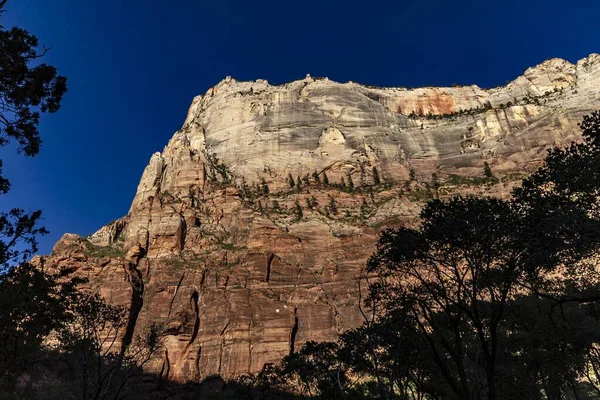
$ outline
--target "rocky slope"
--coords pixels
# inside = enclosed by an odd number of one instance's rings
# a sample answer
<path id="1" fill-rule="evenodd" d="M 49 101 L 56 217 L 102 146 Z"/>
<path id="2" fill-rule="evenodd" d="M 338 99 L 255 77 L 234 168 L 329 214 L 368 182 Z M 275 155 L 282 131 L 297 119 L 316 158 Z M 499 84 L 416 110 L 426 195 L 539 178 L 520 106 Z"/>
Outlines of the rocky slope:
<path id="1" fill-rule="evenodd" d="M 51 255 L 37 258 L 36 262 L 50 270 L 67 267 L 76 275 L 89 278 L 89 289 L 98 291 L 110 301 L 130 307 L 130 321 L 122 339 L 126 344 L 140 330 L 156 321 L 163 323 L 167 331 L 164 354 L 149 369 L 177 381 L 199 379 L 215 373 L 228 377 L 261 370 L 267 363 L 275 363 L 308 340 L 328 340 L 363 321 L 358 306 L 360 276 L 366 261 L 374 250 L 379 230 L 386 225 L 415 224 L 419 210 L 426 198 L 472 193 L 506 196 L 512 187 L 543 158 L 548 147 L 578 139 L 577 123 L 589 112 L 600 108 L 600 56 L 594 54 L 574 64 L 555 58 L 532 68 L 506 86 L 485 90 L 476 86 L 414 89 L 369 87 L 350 82 L 344 84 L 310 77 L 275 87 L 265 81 L 239 82 L 229 77 L 193 100 L 186 120 L 161 153 L 155 153 L 144 171 L 128 215 L 106 226 L 87 239 L 67 234 L 57 243 Z M 496 179 L 482 178 L 483 162 L 489 163 Z"/>

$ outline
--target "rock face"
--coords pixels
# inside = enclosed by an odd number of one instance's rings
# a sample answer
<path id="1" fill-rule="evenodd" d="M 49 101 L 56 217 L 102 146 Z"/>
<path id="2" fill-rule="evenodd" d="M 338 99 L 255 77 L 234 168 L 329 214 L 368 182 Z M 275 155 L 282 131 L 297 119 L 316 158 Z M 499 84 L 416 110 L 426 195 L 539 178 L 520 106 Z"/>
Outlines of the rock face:
<path id="1" fill-rule="evenodd" d="M 51 255 L 38 258 L 36 262 L 51 270 L 65 267 L 89 280 L 88 289 L 99 291 L 108 301 L 130 306 L 130 322 L 122 338 L 125 343 L 150 323 L 159 322 L 166 328 L 165 351 L 149 368 L 165 378 L 183 381 L 219 374 L 228 377 L 261 370 L 267 363 L 275 363 L 308 340 L 329 340 L 364 321 L 359 310 L 359 283 L 365 263 L 374 250 L 379 230 L 386 225 L 415 224 L 423 202 L 432 196 L 447 197 L 458 192 L 507 196 L 513 186 L 544 157 L 548 147 L 578 139 L 578 124 L 584 115 L 600 107 L 600 56 L 594 54 L 574 64 L 555 58 L 532 68 L 506 86 L 485 90 L 476 86 L 443 88 L 373 88 L 350 82 L 344 84 L 310 77 L 275 87 L 265 81 L 239 82 L 229 77 L 193 100 L 186 120 L 161 153 L 153 154 L 143 174 L 128 215 L 86 238 L 67 234 L 57 243 Z M 484 161 L 489 164 L 497 180 L 481 180 Z"/>

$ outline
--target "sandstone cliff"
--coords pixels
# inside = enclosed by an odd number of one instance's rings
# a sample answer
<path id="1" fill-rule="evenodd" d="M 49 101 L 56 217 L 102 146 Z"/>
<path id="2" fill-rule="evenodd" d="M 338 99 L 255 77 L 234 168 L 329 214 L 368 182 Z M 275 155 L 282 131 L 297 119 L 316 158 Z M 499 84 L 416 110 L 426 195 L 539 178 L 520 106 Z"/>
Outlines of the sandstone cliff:
<path id="1" fill-rule="evenodd" d="M 151 366 L 152 371 L 174 380 L 199 379 L 217 373 L 227 377 L 260 370 L 268 363 L 275 363 L 308 340 L 331 340 L 342 331 L 360 324 L 358 284 L 364 264 L 374 249 L 379 230 L 386 225 L 413 224 L 425 199 L 462 192 L 506 196 L 512 187 L 543 158 L 548 147 L 578 139 L 577 123 L 589 112 L 600 108 L 600 56 L 594 54 L 574 64 L 555 58 L 532 68 L 506 86 L 486 90 L 475 86 L 444 88 L 379 88 L 310 77 L 274 87 L 265 81 L 239 82 L 229 77 L 193 100 L 186 120 L 161 153 L 153 154 L 143 174 L 128 215 L 106 226 L 87 239 L 67 234 L 57 243 L 51 255 L 35 260 L 49 269 L 68 268 L 75 274 L 89 278 L 89 289 L 98 291 L 110 301 L 130 306 L 130 322 L 123 339 L 127 343 L 136 332 L 156 320 L 163 323 L 167 332 L 164 355 Z M 497 179 L 481 179 L 484 162 L 488 163 Z"/>

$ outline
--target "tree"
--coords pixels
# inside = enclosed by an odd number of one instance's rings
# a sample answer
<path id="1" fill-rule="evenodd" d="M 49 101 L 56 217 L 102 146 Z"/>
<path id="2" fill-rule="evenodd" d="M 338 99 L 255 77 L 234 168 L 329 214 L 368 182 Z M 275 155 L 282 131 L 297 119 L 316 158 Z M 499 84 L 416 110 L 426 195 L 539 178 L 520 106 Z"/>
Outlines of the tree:
<path id="1" fill-rule="evenodd" d="M 319 174 L 315 171 L 314 171 L 312 175 L 313 177 L 313 178 L 317 184 L 321 183 Z"/>
<path id="2" fill-rule="evenodd" d="M 433 199 L 433 193 L 431 189 L 431 186 L 427 183 L 425 183 L 425 197 L 428 201 L 429 200 Z"/>
<path id="3" fill-rule="evenodd" d="M 45 273 L 29 264 L 25 263 L 18 267 L 9 269 L 0 280 L 0 397 L 5 398 L 15 396 L 18 388 L 19 379 L 26 374 L 32 376 L 49 359 L 44 341 L 51 333 L 63 328 L 73 319 L 69 311 L 69 305 L 73 303 L 77 293 L 75 287 L 80 281 L 66 279 L 64 273 L 54 276 Z"/>
<path id="4" fill-rule="evenodd" d="M 7 145 L 12 139 L 18 143 L 18 150 L 28 156 L 35 156 L 39 151 L 41 141 L 38 129 L 40 113 L 55 113 L 60 107 L 61 100 L 66 90 L 66 78 L 58 75 L 55 67 L 38 61 L 50 50 L 44 47 L 40 51 L 37 37 L 22 28 L 14 27 L 9 30 L 0 25 L 0 147 Z M 0 175 L 0 193 L 4 193 L 8 190 L 9 184 L 7 179 Z M 1 1 L 0 6 L 0 13 L 4 11 L 5 1 Z"/>
<path id="5" fill-rule="evenodd" d="M 354 183 L 350 174 L 348 174 L 347 178 L 348 182 L 348 186 L 351 192 L 352 190 L 353 192 L 354 187 Z"/>
<path id="6" fill-rule="evenodd" d="M 360 212 L 361 218 L 366 218 L 368 215 L 370 211 L 368 204 L 365 199 L 364 197 L 361 205 Z"/>
<path id="7" fill-rule="evenodd" d="M 491 169 L 486 160 L 484 163 L 483 169 L 484 177 L 487 178 L 492 178 L 493 176 Z"/>
<path id="8" fill-rule="evenodd" d="M 13 139 L 18 144 L 17 151 L 33 157 L 38 154 L 41 141 L 38 129 L 40 113 L 53 113 L 58 111 L 63 96 L 66 91 L 66 78 L 58 75 L 55 67 L 39 62 L 49 49 L 44 47 L 40 52 L 38 38 L 18 26 L 8 30 L 0 25 L 0 147 L 7 146 Z M 27 259 L 37 250 L 35 235 L 47 233 L 45 229 L 36 226 L 41 216 L 40 210 L 27 215 L 22 209 L 16 208 L 8 212 L 0 212 L 0 276 L 11 265 Z M 0 160 L 0 194 L 6 193 L 10 187 L 9 180 L 2 175 L 2 160 Z M 0 4 L 0 17 L 4 11 L 7 0 L 2 0 Z M 25 248 L 19 247 L 19 242 L 25 244 Z"/>
<path id="9" fill-rule="evenodd" d="M 273 200 L 272 202 L 272 206 L 273 210 L 278 212 L 279 210 L 280 212 L 280 206 L 278 201 L 277 200 Z"/>
<path id="10" fill-rule="evenodd" d="M 0 395 L 13 396 L 18 379 L 23 373 L 33 371 L 42 360 L 39 356 L 45 337 L 68 321 L 66 309 L 74 290 L 74 281 L 59 281 L 59 277 L 49 276 L 25 263 L 37 250 L 36 235 L 48 233 L 44 228 L 38 226 L 41 215 L 40 210 L 27 214 L 23 209 L 15 208 L 0 215 Z M 18 152 L 30 157 L 38 154 L 41 141 L 38 129 L 40 113 L 55 113 L 59 108 L 62 97 L 66 91 L 66 78 L 57 75 L 55 67 L 39 62 L 49 49 L 38 50 L 38 39 L 22 28 L 15 27 L 9 30 L 0 25 L 0 148 L 16 140 Z M 10 188 L 9 180 L 2 175 L 2 162 L 0 159 L 0 194 L 6 193 Z M 7 0 L 0 2 L 0 17 L 4 11 Z"/>
<path id="11" fill-rule="evenodd" d="M 47 233 L 46 229 L 37 225 L 38 222 L 41 217 L 41 211 L 35 211 L 30 214 L 26 214 L 24 210 L 15 208 L 8 212 L 0 212 L 0 283 L 3 279 L 2 275 L 8 271 L 10 267 L 27 260 L 37 251 L 37 245 L 36 236 Z"/>
<path id="12" fill-rule="evenodd" d="M 290 187 L 290 188 L 294 188 L 295 187 L 295 183 L 294 179 L 291 174 L 290 172 L 288 175 L 287 181 L 288 179 L 288 183 Z"/>
<path id="13" fill-rule="evenodd" d="M 504 397 L 523 398 L 526 392 L 532 399 L 543 390 L 547 399 L 554 400 L 568 398 L 570 393 L 577 399 L 585 388 L 580 378 L 594 369 L 586 362 L 598 344 L 597 332 L 600 328 L 598 317 L 598 304 L 584 304 L 571 302 L 558 306 L 556 302 L 550 299 L 530 295 L 518 297 L 507 311 L 507 325 L 503 331 L 501 340 L 506 350 L 501 353 L 500 364 L 510 368 L 512 372 L 509 376 L 502 374 L 511 379 L 506 386 L 509 391 Z"/>
<path id="14" fill-rule="evenodd" d="M 495 398 L 496 392 L 495 377 L 498 329 L 508 297 L 514 290 L 515 259 L 519 253 L 519 249 L 510 233 L 515 228 L 510 205 L 501 200 L 456 197 L 449 202 L 434 201 L 427 204 L 421 213 L 422 225 L 418 230 L 403 228 L 382 233 L 376 254 L 370 259 L 368 268 L 372 272 L 383 273 L 389 281 L 373 288 L 372 296 L 386 296 L 388 308 L 393 309 L 400 295 L 403 304 L 411 304 L 410 310 L 421 334 L 429 344 L 431 356 L 435 360 L 449 388 L 459 398 L 468 399 L 472 390 L 487 390 L 489 398 Z M 475 356 L 483 361 L 478 365 L 468 353 L 469 347 L 476 345 L 482 350 Z M 479 375 L 487 377 L 485 387 L 474 379 Z M 473 325 L 478 335 L 465 329 L 466 324 Z M 489 297 L 491 302 L 480 300 Z"/>
<path id="15" fill-rule="evenodd" d="M 308 395 L 310 398 L 325 399 L 346 399 L 345 392 L 348 380 L 343 367 L 339 361 L 337 343 L 329 342 L 318 343 L 310 340 L 299 352 L 296 352 L 284 358 L 279 374 L 283 379 L 296 381 L 299 388 L 304 396 Z"/>
<path id="16" fill-rule="evenodd" d="M 413 181 L 416 180 L 416 174 L 414 169 L 412 168 L 410 168 L 409 171 L 409 181 Z"/>
<path id="17" fill-rule="evenodd" d="M 76 289 L 83 280 L 69 279 L 67 270 L 52 275 L 26 262 L 37 250 L 36 236 L 48 232 L 37 225 L 41 216 L 40 210 L 28 214 L 16 208 L 8 212 L 0 212 L 0 398 L 47 398 L 49 385 L 55 385 L 56 381 L 48 382 L 44 378 L 54 373 L 58 362 L 64 363 L 78 378 L 60 382 L 58 386 L 81 387 L 76 396 L 85 399 L 118 398 L 126 381 L 147 362 L 160 345 L 161 331 L 158 327 L 151 327 L 124 351 L 112 351 L 117 335 L 115 328 L 124 326 L 125 314 L 121 308 L 108 305 L 97 295 L 86 294 Z M 49 49 L 38 50 L 38 39 L 22 28 L 15 27 L 9 30 L 0 25 L 0 148 L 15 140 L 19 151 L 30 157 L 38 154 L 41 142 L 38 128 L 41 113 L 56 113 L 66 90 L 66 79 L 58 75 L 55 67 L 39 62 Z M 2 174 L 0 160 L 0 194 L 9 191 L 9 182 Z M 0 5 L 0 17 L 8 1 L 1 0 Z M 243 183 L 243 191 L 248 193 L 248 187 Z"/>
<path id="18" fill-rule="evenodd" d="M 323 182 L 325 185 L 329 185 L 329 180 L 327 175 L 325 171 L 323 173 Z"/>
<path id="19" fill-rule="evenodd" d="M 124 307 L 107 304 L 99 295 L 79 292 L 70 308 L 74 320 L 59 330 L 57 335 L 59 356 L 70 371 L 68 380 L 59 381 L 59 386 L 66 386 L 67 391 L 79 398 L 98 400 L 123 398 L 127 383 L 137 374 L 141 373 L 144 365 L 161 349 L 163 332 L 161 325 L 153 324 L 146 328 L 126 349 L 122 349 L 118 341 L 127 324 L 127 311 Z"/>
<path id="20" fill-rule="evenodd" d="M 384 278 L 371 288 L 370 300 L 384 302 L 387 315 L 401 309 L 411 314 L 419 335 L 425 340 L 435 370 L 446 387 L 437 388 L 437 396 L 449 393 L 458 398 L 498 399 L 514 397 L 514 388 L 519 387 L 524 398 L 523 370 L 514 366 L 539 365 L 533 371 L 543 388 L 536 386 L 530 387 L 531 399 L 542 389 L 548 399 L 564 398 L 564 386 L 576 390 L 575 377 L 584 370 L 584 358 L 598 340 L 587 334 L 583 326 L 572 322 L 582 320 L 580 305 L 591 304 L 600 299 L 597 285 L 583 277 L 594 276 L 595 266 L 585 261 L 600 248 L 600 217 L 597 198 L 600 193 L 600 115 L 594 113 L 581 123 L 584 142 L 550 152 L 542 167 L 515 190 L 511 200 L 456 197 L 448 201 L 435 200 L 427 204 L 421 213 L 422 225 L 418 228 L 391 229 L 382 234 L 376 254 L 369 260 L 368 269 Z M 529 317 L 540 325 L 545 318 L 534 318 L 541 307 L 547 308 L 551 317 L 558 305 L 563 324 L 551 319 L 544 322 L 546 328 L 536 332 L 531 343 L 519 339 L 525 331 L 530 338 L 532 328 L 515 313 L 524 304 L 534 308 Z M 542 346 L 549 349 L 566 348 L 572 349 L 548 359 L 549 353 L 536 350 Z"/>
<path id="21" fill-rule="evenodd" d="M 262 195 L 267 196 L 269 193 L 269 188 L 264 177 L 262 177 L 261 180 L 261 189 Z"/>
<path id="22" fill-rule="evenodd" d="M 296 219 L 298 220 L 302 219 L 303 215 L 302 207 L 301 206 L 298 200 L 297 201 L 296 199 L 294 208 Z"/>
<path id="23" fill-rule="evenodd" d="M 440 187 L 439 177 L 437 173 L 432 173 L 432 177 L 431 186 L 436 193 L 437 193 Z"/>
<path id="24" fill-rule="evenodd" d="M 375 185 L 379 185 L 381 183 L 380 180 L 379 174 L 377 169 L 375 166 L 372 168 L 373 180 L 373 181 Z"/>
<path id="25" fill-rule="evenodd" d="M 246 200 L 252 196 L 251 188 L 250 188 L 245 179 L 245 177 L 242 177 L 240 185 L 238 189 L 240 194 L 240 197 L 245 200 Z"/>
<path id="26" fill-rule="evenodd" d="M 338 210 L 337 209 L 337 204 L 333 196 L 330 195 L 329 208 L 330 209 L 332 214 L 336 215 Z"/>
<path id="27" fill-rule="evenodd" d="M 408 399 L 423 399 L 426 393 L 432 394 L 431 386 L 441 379 L 429 376 L 427 371 L 432 370 L 427 365 L 433 362 L 428 357 L 427 343 L 418 334 L 415 328 L 415 324 L 409 313 L 397 310 L 393 313 L 375 321 L 365 316 L 366 322 L 360 327 L 344 332 L 339 339 L 339 358 L 345 368 L 360 384 L 355 385 L 354 389 L 366 398 L 391 399 L 395 398 Z"/>

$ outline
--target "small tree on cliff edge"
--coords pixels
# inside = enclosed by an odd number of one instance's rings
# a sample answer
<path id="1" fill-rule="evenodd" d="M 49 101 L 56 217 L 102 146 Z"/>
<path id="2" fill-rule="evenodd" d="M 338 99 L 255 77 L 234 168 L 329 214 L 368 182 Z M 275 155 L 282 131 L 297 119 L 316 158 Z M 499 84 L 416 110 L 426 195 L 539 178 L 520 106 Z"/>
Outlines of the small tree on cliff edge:
<path id="1" fill-rule="evenodd" d="M 298 200 L 296 200 L 295 203 L 294 210 L 297 221 L 298 220 L 302 219 L 303 215 L 302 207 L 301 206 Z"/>
<path id="2" fill-rule="evenodd" d="M 483 172 L 485 177 L 488 178 L 492 178 L 493 176 L 492 170 L 491 170 L 490 166 L 487 161 L 485 163 L 484 161 Z"/>
<path id="3" fill-rule="evenodd" d="M 376 167 L 374 166 L 372 170 L 373 176 L 373 180 L 375 185 L 379 185 L 380 183 L 380 179 L 378 171 Z"/>

